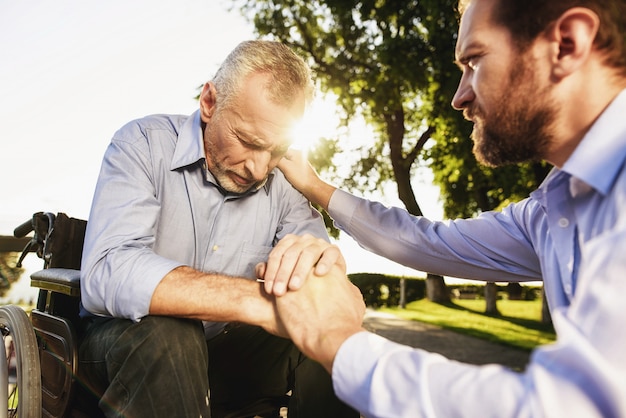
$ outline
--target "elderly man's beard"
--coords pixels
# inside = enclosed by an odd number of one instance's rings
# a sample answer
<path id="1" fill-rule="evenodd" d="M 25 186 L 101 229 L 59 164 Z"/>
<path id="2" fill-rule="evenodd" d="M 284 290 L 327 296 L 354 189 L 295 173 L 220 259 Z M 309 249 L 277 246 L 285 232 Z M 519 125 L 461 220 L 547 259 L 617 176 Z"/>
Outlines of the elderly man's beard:
<path id="1" fill-rule="evenodd" d="M 489 114 L 484 113 L 480 107 L 466 109 L 466 116 L 474 120 L 474 127 L 472 138 L 474 142 L 473 151 L 478 161 L 483 164 L 490 166 L 499 166 L 529 161 L 538 161 L 544 159 L 553 138 L 552 129 L 554 123 L 556 108 L 549 98 L 549 89 L 539 87 L 529 63 L 525 64 L 522 56 L 513 66 L 514 70 L 511 74 L 508 85 L 503 88 L 500 100 L 489 107 L 495 110 Z"/>

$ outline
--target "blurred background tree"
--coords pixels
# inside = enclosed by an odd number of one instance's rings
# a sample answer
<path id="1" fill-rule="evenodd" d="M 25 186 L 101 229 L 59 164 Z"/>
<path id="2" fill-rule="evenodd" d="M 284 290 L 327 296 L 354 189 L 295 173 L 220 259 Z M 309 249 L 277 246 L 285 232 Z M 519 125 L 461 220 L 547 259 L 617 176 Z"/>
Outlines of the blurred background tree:
<path id="1" fill-rule="evenodd" d="M 362 117 L 373 132 L 375 143 L 360 149 L 360 157 L 337 185 L 352 191 L 368 192 L 381 191 L 388 182 L 395 182 L 398 196 L 410 214 L 422 215 L 411 181 L 419 166 L 432 168 L 435 184 L 439 186 L 445 218 L 470 217 L 526 197 L 530 191 L 536 188 L 550 168 L 544 164 L 528 164 L 495 169 L 479 165 L 472 154 L 471 125 L 450 104 L 461 74 L 454 61 L 454 51 L 458 26 L 457 0 L 233 0 L 233 9 L 238 8 L 246 18 L 254 23 L 257 34 L 263 38 L 279 40 L 291 47 L 308 61 L 321 91 L 336 97 L 338 118 L 345 127 L 356 117 Z M 325 139 L 308 155 L 318 172 L 333 171 L 332 157 L 344 149 L 338 137 Z M 431 300 L 441 302 L 450 300 L 443 277 L 427 274 L 427 294 Z"/>
<path id="2" fill-rule="evenodd" d="M 18 280 L 24 268 L 17 268 L 16 263 L 20 253 L 12 252 L 0 252 L 0 297 L 4 297 L 7 293 L 14 282 Z"/>

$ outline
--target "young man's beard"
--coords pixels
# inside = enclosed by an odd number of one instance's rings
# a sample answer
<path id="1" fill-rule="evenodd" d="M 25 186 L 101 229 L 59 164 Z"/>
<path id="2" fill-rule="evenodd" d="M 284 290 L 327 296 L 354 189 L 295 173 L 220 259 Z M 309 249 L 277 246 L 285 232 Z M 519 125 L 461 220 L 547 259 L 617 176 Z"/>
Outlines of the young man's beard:
<path id="1" fill-rule="evenodd" d="M 495 111 L 489 115 L 485 114 L 478 108 L 468 110 L 475 120 L 472 136 L 474 141 L 473 152 L 480 163 L 490 166 L 499 166 L 529 161 L 536 161 L 544 159 L 553 137 L 552 129 L 556 111 L 555 106 L 549 98 L 549 89 L 540 87 L 536 80 L 530 64 L 526 64 L 522 54 L 513 65 L 513 71 L 510 76 L 509 82 L 502 91 L 501 99 L 489 107 Z"/>

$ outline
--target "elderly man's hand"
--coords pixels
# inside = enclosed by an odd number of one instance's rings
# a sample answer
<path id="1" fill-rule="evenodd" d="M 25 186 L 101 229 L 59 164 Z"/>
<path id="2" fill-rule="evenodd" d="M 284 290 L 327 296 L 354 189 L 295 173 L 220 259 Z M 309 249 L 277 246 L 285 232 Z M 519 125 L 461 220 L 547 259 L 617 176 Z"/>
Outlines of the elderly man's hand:
<path id="1" fill-rule="evenodd" d="M 362 323 L 365 312 L 365 306 L 362 295 L 357 287 L 350 282 L 344 271 L 337 266 L 333 266 L 328 274 L 319 277 L 312 271 L 303 286 L 298 291 L 291 291 L 275 299 L 276 308 L 280 321 L 286 330 L 290 338 L 306 356 L 319 362 L 330 372 L 336 353 L 343 342 L 350 336 L 363 330 Z"/>
<path id="2" fill-rule="evenodd" d="M 337 266 L 345 275 L 346 267 L 345 261 L 338 247 L 329 243 L 322 239 L 314 237 L 308 234 L 301 236 L 289 234 L 282 239 L 273 249 L 270 254 L 267 263 L 261 263 L 256 266 L 257 277 L 265 281 L 264 286 L 266 293 L 278 296 L 284 295 L 289 290 L 296 290 L 300 288 L 313 267 L 316 275 L 326 275 L 332 267 Z"/>

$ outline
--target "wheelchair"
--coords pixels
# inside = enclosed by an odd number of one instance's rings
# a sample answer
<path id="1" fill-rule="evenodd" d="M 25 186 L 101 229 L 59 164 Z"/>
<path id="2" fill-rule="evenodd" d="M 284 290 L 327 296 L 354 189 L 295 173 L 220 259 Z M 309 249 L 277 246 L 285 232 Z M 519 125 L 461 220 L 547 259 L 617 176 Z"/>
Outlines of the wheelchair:
<path id="1" fill-rule="evenodd" d="M 79 313 L 80 295 L 80 264 L 86 221 L 69 217 L 62 213 L 57 214 L 38 212 L 32 218 L 15 229 L 14 236 L 20 238 L 34 231 L 33 236 L 19 258 L 17 266 L 21 267 L 24 257 L 33 252 L 43 260 L 43 269 L 31 275 L 31 286 L 39 288 L 36 305 L 30 313 L 30 319 L 27 313 L 18 306 L 10 305 L 0 307 L 0 329 L 5 344 L 0 345 L 4 351 L 0 364 L 0 404 L 8 405 L 7 412 L 0 408 L 0 417 L 69 417 L 92 416 L 74 410 L 74 399 L 78 372 L 77 349 L 77 330 L 80 325 Z"/>
<path id="2" fill-rule="evenodd" d="M 17 266 L 21 267 L 24 257 L 33 252 L 43 260 L 43 269 L 31 274 L 31 286 L 39 289 L 36 305 L 28 315 L 22 308 L 14 305 L 0 306 L 0 329 L 4 343 L 0 345 L 0 379 L 0 405 L 8 405 L 7 412 L 0 406 L 0 417 L 45 418 L 89 418 L 104 417 L 97 407 L 97 398 L 86 389 L 86 382 L 79 382 L 78 357 L 78 341 L 81 330 L 80 307 L 80 265 L 87 221 L 69 217 L 63 213 L 37 212 L 26 222 L 14 229 L 14 236 L 20 238 L 35 232 L 18 260 Z M 258 417 L 277 418 L 284 416 L 289 395 L 282 398 L 262 399 L 242 410 L 234 412 L 219 412 L 215 418 L 235 418 Z"/>

